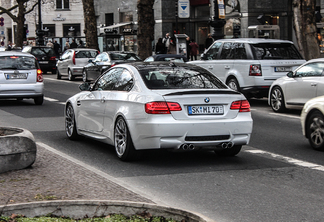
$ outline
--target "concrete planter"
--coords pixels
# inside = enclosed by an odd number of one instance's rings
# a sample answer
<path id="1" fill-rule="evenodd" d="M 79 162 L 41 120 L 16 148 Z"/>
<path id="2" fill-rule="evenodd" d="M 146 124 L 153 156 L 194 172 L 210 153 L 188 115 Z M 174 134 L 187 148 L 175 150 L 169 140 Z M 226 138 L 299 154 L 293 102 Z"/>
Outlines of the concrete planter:
<path id="1" fill-rule="evenodd" d="M 126 216 L 131 216 L 137 213 L 147 212 L 154 216 L 162 216 L 166 218 L 171 218 L 180 221 L 184 219 L 187 222 L 212 222 L 214 221 L 201 215 L 179 209 L 152 204 L 122 201 L 115 201 L 95 200 L 91 201 L 87 200 L 64 200 L 62 201 L 54 201 L 34 202 L 22 204 L 12 204 L 5 206 L 0 206 L 0 211 L 3 216 L 10 216 L 13 214 L 21 214 L 27 217 L 33 217 L 51 214 L 57 216 L 64 216 L 76 219 L 81 219 L 85 217 L 104 216 L 111 214 L 122 214 Z"/>
<path id="2" fill-rule="evenodd" d="M 20 128 L 8 127 L 0 127 L 0 173 L 6 172 L 12 170 L 23 169 L 30 166 L 35 162 L 37 149 L 36 145 L 35 140 L 31 132 L 25 129 Z"/>

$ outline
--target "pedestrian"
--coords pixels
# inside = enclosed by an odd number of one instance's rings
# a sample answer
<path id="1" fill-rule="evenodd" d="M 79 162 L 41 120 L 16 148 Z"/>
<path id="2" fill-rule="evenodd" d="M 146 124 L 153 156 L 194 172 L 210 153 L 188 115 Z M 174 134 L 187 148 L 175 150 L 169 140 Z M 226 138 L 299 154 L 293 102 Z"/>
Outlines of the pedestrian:
<path id="1" fill-rule="evenodd" d="M 189 44 L 191 47 L 190 56 L 191 54 L 191 60 L 192 62 L 194 57 L 196 61 L 197 59 L 197 54 L 199 54 L 198 50 L 199 48 L 198 44 L 196 43 L 194 39 L 191 40 L 193 41 Z"/>
<path id="2" fill-rule="evenodd" d="M 72 39 L 72 43 L 70 45 L 70 49 L 77 48 L 78 46 L 74 39 Z"/>
<path id="3" fill-rule="evenodd" d="M 66 42 L 64 47 L 64 51 L 65 51 L 70 48 L 70 46 L 69 42 Z"/>
<path id="4" fill-rule="evenodd" d="M 54 46 L 51 40 L 50 39 L 46 45 L 48 47 L 49 47 L 53 48 Z"/>
<path id="5" fill-rule="evenodd" d="M 79 43 L 78 48 L 84 48 L 84 44 L 82 40 L 80 40 Z"/>
<path id="6" fill-rule="evenodd" d="M 176 40 L 174 36 L 173 35 L 170 39 L 170 43 L 169 45 L 167 54 L 176 54 Z"/>
<path id="7" fill-rule="evenodd" d="M 12 45 L 11 41 L 8 41 L 8 43 L 6 51 L 11 51 L 13 46 Z"/>
<path id="8" fill-rule="evenodd" d="M 186 52 L 187 56 L 187 61 L 191 60 L 190 59 L 190 55 L 191 47 L 190 45 L 191 41 L 189 35 L 186 39 L 186 43 L 187 53 Z"/>
<path id="9" fill-rule="evenodd" d="M 205 51 L 213 44 L 214 40 L 211 35 L 212 34 L 208 34 L 208 36 L 205 42 Z"/>
<path id="10" fill-rule="evenodd" d="M 169 50 L 170 42 L 171 38 L 169 33 L 166 33 L 166 35 L 163 39 L 162 42 L 165 46 L 165 50 L 163 50 L 167 53 Z"/>
<path id="11" fill-rule="evenodd" d="M 59 45 L 55 39 L 54 42 L 54 50 L 57 57 L 61 56 L 60 55 L 61 48 L 60 43 Z"/>
<path id="12" fill-rule="evenodd" d="M 155 53 L 158 54 L 166 54 L 165 50 L 165 46 L 162 41 L 162 38 L 159 38 L 155 48 Z"/>

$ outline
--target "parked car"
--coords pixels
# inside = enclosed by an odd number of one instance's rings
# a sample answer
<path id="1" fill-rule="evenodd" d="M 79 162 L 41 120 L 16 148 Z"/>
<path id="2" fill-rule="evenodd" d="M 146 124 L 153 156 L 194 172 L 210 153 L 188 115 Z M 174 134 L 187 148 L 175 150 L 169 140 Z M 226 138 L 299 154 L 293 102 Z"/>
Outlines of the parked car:
<path id="1" fill-rule="evenodd" d="M 285 75 L 288 71 L 292 71 L 305 62 L 298 50 L 291 41 L 270 39 L 250 38 L 237 38 L 233 39 L 224 39 L 215 41 L 203 55 L 202 53 L 201 60 L 187 62 L 198 65 L 210 71 L 222 80 L 232 89 L 242 92 L 248 97 L 267 97 L 270 86 L 273 81 Z"/>
<path id="2" fill-rule="evenodd" d="M 250 104 L 242 94 L 231 89 L 211 73 L 200 67 L 183 63 L 155 62 L 138 62 L 134 63 L 116 65 L 103 74 L 92 84 L 85 82 L 79 87 L 82 91 L 67 100 L 65 108 L 65 125 L 66 135 L 71 139 L 76 139 L 81 136 L 85 136 L 102 141 L 114 146 L 117 156 L 122 160 L 132 159 L 136 154 L 136 150 L 157 149 L 179 149 L 184 150 L 207 149 L 213 150 L 224 155 L 233 156 L 240 152 L 242 145 L 248 144 L 252 130 L 252 120 L 250 110 Z"/>
<path id="3" fill-rule="evenodd" d="M 308 139 L 310 144 L 315 150 L 319 150 L 323 151 L 324 149 L 324 96 L 319 96 L 321 97 L 316 97 L 306 102 L 302 110 L 300 119 L 301 121 L 302 131 L 304 136 Z"/>
<path id="4" fill-rule="evenodd" d="M 95 49 L 83 48 L 75 48 L 73 49 L 69 49 L 65 51 L 57 62 L 57 79 L 61 79 L 62 76 L 67 76 L 70 81 L 74 80 L 76 76 L 82 76 L 83 72 L 84 66 L 88 64 L 89 59 L 93 59 L 100 53 L 99 51 Z"/>
<path id="5" fill-rule="evenodd" d="M 155 54 L 145 59 L 144 62 L 161 61 L 170 61 L 172 60 L 174 62 L 187 62 L 187 57 L 183 55 L 173 54 Z"/>
<path id="6" fill-rule="evenodd" d="M 141 61 L 141 60 L 134 52 L 120 51 L 106 51 L 108 52 L 103 52 L 98 55 L 97 56 L 94 60 L 89 60 L 89 63 L 84 67 L 83 72 L 83 81 L 86 82 L 95 80 L 96 78 L 111 67 L 122 63 L 128 63 L 132 62 Z"/>
<path id="7" fill-rule="evenodd" d="M 310 60 L 305 63 L 299 67 L 294 71 L 289 72 L 286 76 L 278 79 L 272 83 L 269 93 L 268 102 L 272 109 L 276 112 L 283 112 L 287 109 L 302 109 L 305 103 L 310 99 L 319 96 L 324 95 L 324 58 Z"/>
<path id="8" fill-rule="evenodd" d="M 56 72 L 56 57 L 55 52 L 51 47 L 41 46 L 25 46 L 22 50 L 22 52 L 26 52 L 31 54 L 35 56 L 40 65 L 40 67 L 43 73 L 52 72 L 50 73 L 55 74 Z"/>
<path id="9" fill-rule="evenodd" d="M 36 105 L 41 105 L 43 102 L 44 88 L 43 77 L 42 72 L 38 63 L 36 59 L 32 54 L 14 51 L 5 51 L 0 53 L 0 98 L 14 98 L 18 100 L 21 100 L 25 98 L 33 98 Z"/>

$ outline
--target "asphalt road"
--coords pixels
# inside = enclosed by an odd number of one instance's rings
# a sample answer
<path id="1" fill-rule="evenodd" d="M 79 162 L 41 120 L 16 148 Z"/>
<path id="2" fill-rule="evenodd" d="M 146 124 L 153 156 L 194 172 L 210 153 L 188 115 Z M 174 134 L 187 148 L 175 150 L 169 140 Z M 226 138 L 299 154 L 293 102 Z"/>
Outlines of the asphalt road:
<path id="1" fill-rule="evenodd" d="M 324 217 L 324 196 L 322 192 L 324 185 L 324 152 L 315 151 L 311 149 L 306 139 L 302 136 L 299 117 L 300 111 L 292 111 L 285 114 L 274 114 L 265 100 L 251 100 L 252 114 L 254 121 L 254 128 L 250 143 L 235 158 L 226 158 L 217 156 L 212 152 L 191 152 L 185 153 L 157 151 L 147 152 L 141 160 L 127 163 L 119 161 L 114 152 L 113 147 L 88 139 L 84 139 L 80 141 L 69 141 L 65 135 L 64 128 L 63 108 L 65 100 L 79 91 L 78 86 L 82 79 L 70 82 L 65 79 L 56 81 L 55 75 L 45 75 L 45 103 L 41 106 L 35 106 L 32 100 L 17 101 L 13 100 L 0 100 L 1 125 L 22 127 L 31 131 L 34 135 L 37 142 L 43 143 L 98 169 L 112 176 L 118 182 L 124 186 L 156 202 L 198 212 L 217 221 L 315 221 L 322 221 Z"/>

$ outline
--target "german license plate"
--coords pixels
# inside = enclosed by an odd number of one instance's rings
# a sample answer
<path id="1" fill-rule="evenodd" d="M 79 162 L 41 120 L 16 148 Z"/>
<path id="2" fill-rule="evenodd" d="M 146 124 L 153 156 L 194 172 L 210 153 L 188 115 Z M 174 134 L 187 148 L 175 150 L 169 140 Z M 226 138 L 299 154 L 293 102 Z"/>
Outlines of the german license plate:
<path id="1" fill-rule="evenodd" d="M 275 67 L 275 72 L 288 72 L 292 70 L 291 67 Z"/>
<path id="2" fill-rule="evenodd" d="M 48 64 L 48 61 L 39 61 L 40 64 Z"/>
<path id="3" fill-rule="evenodd" d="M 22 73 L 18 74 L 5 74 L 7 80 L 10 79 L 27 79 L 27 75 L 28 77 L 27 73 Z"/>
<path id="4" fill-rule="evenodd" d="M 222 105 L 210 105 L 206 106 L 188 106 L 188 114 L 191 115 L 219 115 L 224 114 L 224 110 Z"/>

